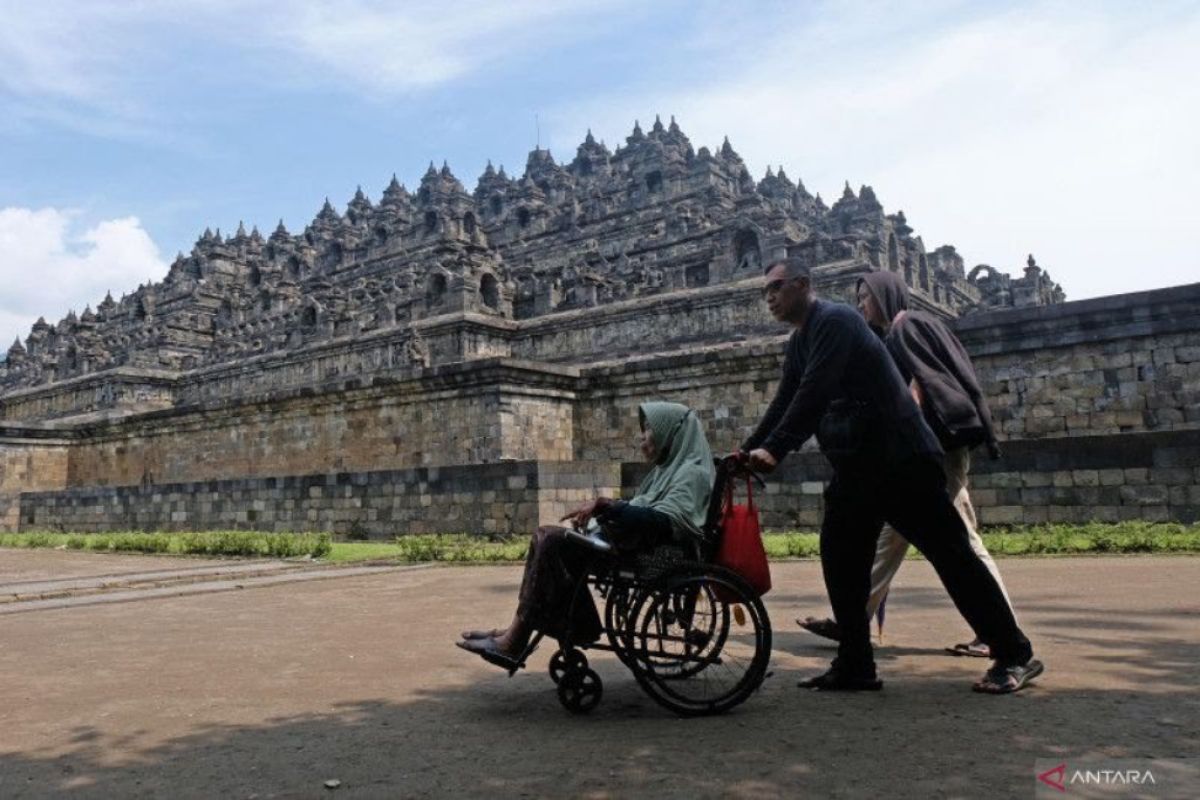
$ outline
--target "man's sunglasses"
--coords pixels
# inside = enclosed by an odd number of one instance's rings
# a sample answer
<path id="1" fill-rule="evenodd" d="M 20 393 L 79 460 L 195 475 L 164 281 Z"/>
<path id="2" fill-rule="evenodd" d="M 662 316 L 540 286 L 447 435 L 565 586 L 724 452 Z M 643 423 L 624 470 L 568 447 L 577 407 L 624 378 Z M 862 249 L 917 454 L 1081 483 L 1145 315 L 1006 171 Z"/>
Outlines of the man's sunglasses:
<path id="1" fill-rule="evenodd" d="M 785 278 L 769 281 L 763 288 L 763 295 L 766 296 L 779 292 L 785 285 L 803 279 L 801 278 Z"/>

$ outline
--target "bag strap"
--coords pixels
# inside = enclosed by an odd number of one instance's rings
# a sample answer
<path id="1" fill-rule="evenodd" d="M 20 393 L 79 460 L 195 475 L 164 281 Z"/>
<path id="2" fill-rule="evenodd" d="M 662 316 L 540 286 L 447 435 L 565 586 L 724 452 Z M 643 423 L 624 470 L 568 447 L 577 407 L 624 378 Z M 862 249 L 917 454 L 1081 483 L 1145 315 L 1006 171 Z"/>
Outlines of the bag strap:
<path id="1" fill-rule="evenodd" d="M 754 501 L 751 476 L 747 475 L 746 481 L 748 501 L 747 505 L 751 513 L 755 513 L 755 505 Z"/>

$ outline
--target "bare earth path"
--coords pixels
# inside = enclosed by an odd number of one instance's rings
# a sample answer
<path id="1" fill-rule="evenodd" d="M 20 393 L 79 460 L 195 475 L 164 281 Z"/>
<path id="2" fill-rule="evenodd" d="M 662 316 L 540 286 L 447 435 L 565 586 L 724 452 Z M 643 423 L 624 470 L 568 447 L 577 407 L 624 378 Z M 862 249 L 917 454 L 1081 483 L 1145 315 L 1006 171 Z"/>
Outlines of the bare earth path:
<path id="1" fill-rule="evenodd" d="M 1035 758 L 1192 756 L 1200 744 L 1200 557 L 1117 557 L 1001 561 L 1022 621 L 1049 669 L 1039 686 L 1014 697 L 981 697 L 968 691 L 985 662 L 941 655 L 940 647 L 964 639 L 967 633 L 925 562 L 905 566 L 890 601 L 886 644 L 879 653 L 886 689 L 877 695 L 818 695 L 795 689 L 797 678 L 824 667 L 833 650 L 793 625 L 796 615 L 827 611 L 817 563 L 778 564 L 768 605 L 776 632 L 772 675 L 761 692 L 725 718 L 678 721 L 652 703 L 610 655 L 592 658 L 605 680 L 605 700 L 589 718 L 574 718 L 561 711 L 544 670 L 548 650 L 534 655 L 531 670 L 512 678 L 451 646 L 459 629 L 502 622 L 510 615 L 519 568 L 497 567 L 397 570 L 204 594 L 31 611 L 0 616 L 0 797 L 393 797 L 462 796 L 1031 797 Z M 181 561 L 0 551 L 0 583 L 170 569 Z"/>

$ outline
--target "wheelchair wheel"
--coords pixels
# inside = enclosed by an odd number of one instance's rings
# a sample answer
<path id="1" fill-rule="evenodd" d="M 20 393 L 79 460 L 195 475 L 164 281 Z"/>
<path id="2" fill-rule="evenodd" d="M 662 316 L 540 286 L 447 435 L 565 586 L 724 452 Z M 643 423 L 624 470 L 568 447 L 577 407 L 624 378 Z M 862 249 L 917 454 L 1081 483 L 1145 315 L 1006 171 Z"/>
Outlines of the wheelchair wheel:
<path id="1" fill-rule="evenodd" d="M 587 667 L 580 669 L 575 669 L 565 672 L 558 684 L 558 696 L 561 704 L 570 712 L 576 714 L 588 713 L 598 705 L 602 697 L 603 685 L 599 675 L 594 671 Z"/>
<path id="2" fill-rule="evenodd" d="M 548 669 L 550 677 L 555 684 L 560 684 L 564 675 L 573 671 L 587 669 L 588 662 L 583 652 L 577 649 L 566 650 L 560 649 L 553 654 L 550 660 Z"/>
<path id="3" fill-rule="evenodd" d="M 630 585 L 617 585 L 610 587 L 605 604 L 605 633 L 609 643 L 617 657 L 628 667 L 633 668 L 633 636 L 632 613 L 641 598 L 642 590 Z"/>
<path id="4" fill-rule="evenodd" d="M 683 716 L 723 713 L 744 701 L 760 686 L 766 674 L 771 650 L 771 629 L 766 610 L 757 594 L 736 574 L 716 566 L 696 564 L 692 569 L 674 573 L 642 597 L 631 618 L 634 625 L 631 669 L 644 690 L 659 704 Z"/>

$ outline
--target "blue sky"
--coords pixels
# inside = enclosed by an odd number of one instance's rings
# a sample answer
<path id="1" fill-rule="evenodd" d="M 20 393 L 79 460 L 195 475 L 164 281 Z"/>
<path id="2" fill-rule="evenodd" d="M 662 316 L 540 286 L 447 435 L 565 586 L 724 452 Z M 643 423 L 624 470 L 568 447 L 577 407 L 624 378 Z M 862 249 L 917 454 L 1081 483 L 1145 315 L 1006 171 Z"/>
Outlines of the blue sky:
<path id="1" fill-rule="evenodd" d="M 232 233 L 240 219 L 270 230 L 280 217 L 295 232 L 314 216 L 326 196 L 343 208 L 358 184 L 375 200 L 394 172 L 411 187 L 431 160 L 445 160 L 470 189 L 488 159 L 519 172 L 538 135 L 559 160 L 569 159 L 588 128 L 611 145 L 621 142 L 635 121 L 673 114 L 696 145 L 716 146 L 726 133 L 758 178 L 772 164 L 833 200 L 844 182 L 873 185 L 888 211 L 903 209 L 929 248 L 953 242 L 968 261 L 1017 272 L 1031 250 L 1074 299 L 1200 280 L 1193 232 L 1200 173 L 1200 3 L 806 3 L 606 2 L 407 3 L 205 0 L 0 2 L 0 314 L 4 345 L 42 314 L 50 320 L 163 275 L 176 250 L 187 250 L 207 225 Z"/>

